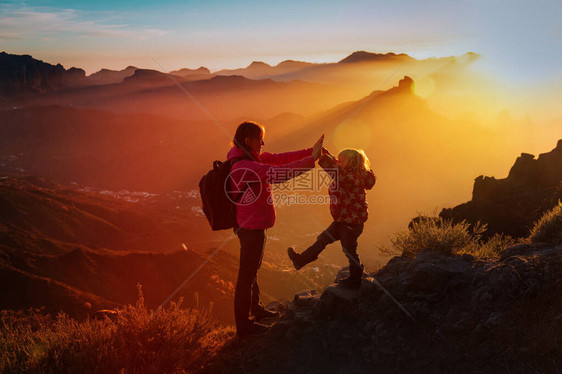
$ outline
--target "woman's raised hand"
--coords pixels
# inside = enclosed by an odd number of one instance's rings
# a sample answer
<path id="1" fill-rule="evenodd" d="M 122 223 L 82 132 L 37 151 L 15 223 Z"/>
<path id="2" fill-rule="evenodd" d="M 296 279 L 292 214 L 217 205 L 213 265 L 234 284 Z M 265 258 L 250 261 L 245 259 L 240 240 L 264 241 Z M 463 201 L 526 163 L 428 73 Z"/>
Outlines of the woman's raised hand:
<path id="1" fill-rule="evenodd" d="M 315 159 L 313 160 L 317 160 L 320 158 L 323 146 L 324 135 L 322 135 L 319 139 L 314 145 L 313 147 L 312 156 Z"/>

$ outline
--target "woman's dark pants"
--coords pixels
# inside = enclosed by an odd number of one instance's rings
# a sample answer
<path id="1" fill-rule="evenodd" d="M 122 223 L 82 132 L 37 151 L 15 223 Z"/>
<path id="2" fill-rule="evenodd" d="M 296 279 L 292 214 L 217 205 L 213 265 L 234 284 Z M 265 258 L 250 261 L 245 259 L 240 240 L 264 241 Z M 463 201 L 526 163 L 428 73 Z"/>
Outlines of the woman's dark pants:
<path id="1" fill-rule="evenodd" d="M 266 234 L 265 230 L 255 230 L 240 228 L 237 234 L 239 239 L 241 248 L 240 255 L 240 263 L 238 277 L 236 285 L 234 300 L 235 317 L 236 327 L 238 332 L 248 330 L 251 326 L 253 322 L 250 315 L 256 315 L 263 307 L 260 303 L 260 293 L 257 278 L 257 272 L 261 265 L 266 241 Z"/>

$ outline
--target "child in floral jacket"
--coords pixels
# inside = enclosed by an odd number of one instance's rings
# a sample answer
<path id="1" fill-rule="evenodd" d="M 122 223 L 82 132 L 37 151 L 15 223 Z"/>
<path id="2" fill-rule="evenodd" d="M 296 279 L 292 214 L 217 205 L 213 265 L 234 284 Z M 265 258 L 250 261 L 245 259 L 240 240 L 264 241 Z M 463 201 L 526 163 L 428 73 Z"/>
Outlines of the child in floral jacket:
<path id="1" fill-rule="evenodd" d="M 376 182 L 376 178 L 370 167 L 370 163 L 363 150 L 351 149 L 344 149 L 338 155 L 337 160 L 325 148 L 318 164 L 333 178 L 329 189 L 330 201 L 330 209 L 334 222 L 318 236 L 316 242 L 301 254 L 295 252 L 293 248 L 288 248 L 288 254 L 293 263 L 294 267 L 298 270 L 307 264 L 316 260 L 327 245 L 339 240 L 345 255 L 348 257 L 350 274 L 348 278 L 342 280 L 340 284 L 345 287 L 358 289 L 361 285 L 363 272 L 357 252 L 357 240 L 363 230 L 364 223 L 368 217 L 366 197 L 366 190 L 370 190 Z"/>

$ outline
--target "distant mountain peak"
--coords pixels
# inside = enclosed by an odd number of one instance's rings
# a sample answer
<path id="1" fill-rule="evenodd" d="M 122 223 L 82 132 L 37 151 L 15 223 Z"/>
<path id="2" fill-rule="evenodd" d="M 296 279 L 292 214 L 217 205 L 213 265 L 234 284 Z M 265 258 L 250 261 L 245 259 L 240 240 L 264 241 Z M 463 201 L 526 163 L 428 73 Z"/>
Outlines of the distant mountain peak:
<path id="1" fill-rule="evenodd" d="M 209 69 L 203 66 L 200 67 L 196 69 L 183 68 L 178 70 L 171 71 L 170 74 L 177 75 L 185 77 L 199 75 L 210 75 L 211 73 Z"/>
<path id="2" fill-rule="evenodd" d="M 403 54 L 397 54 L 390 52 L 385 54 L 368 52 L 366 51 L 357 51 L 346 57 L 337 63 L 350 63 L 370 61 L 381 61 L 394 59 L 398 57 L 404 57 L 409 55 Z"/>
<path id="3" fill-rule="evenodd" d="M 128 66 L 127 68 L 120 70 L 116 70 L 104 68 L 101 69 L 97 72 L 91 74 L 90 77 L 93 76 L 99 75 L 105 73 L 121 73 L 128 72 L 132 70 L 137 70 L 138 68 L 134 66 Z"/>
<path id="4" fill-rule="evenodd" d="M 88 80 L 89 80 L 91 84 L 100 85 L 107 84 L 111 84 L 123 82 L 124 79 L 133 75 L 138 68 L 134 66 L 129 66 L 122 70 L 114 70 L 103 68 L 99 71 L 92 74 L 88 76 Z"/>
<path id="5" fill-rule="evenodd" d="M 281 62 L 275 67 L 297 67 L 311 65 L 314 63 L 300 61 L 294 60 L 285 60 Z"/>
<path id="6" fill-rule="evenodd" d="M 125 81 L 142 80 L 167 79 L 169 79 L 165 76 L 168 74 L 155 70 L 151 69 L 137 69 L 132 76 L 125 78 Z"/>
<path id="7" fill-rule="evenodd" d="M 398 87 L 400 90 L 413 92 L 414 85 L 414 81 L 411 77 L 407 76 L 403 76 L 405 77 L 399 81 L 399 83 Z"/>
<path id="8" fill-rule="evenodd" d="M 395 86 L 387 90 L 382 92 L 382 94 L 387 95 L 399 94 L 412 95 L 414 94 L 415 81 L 409 76 L 405 76 L 398 82 L 398 86 Z M 382 91 L 375 90 L 370 95 L 378 96 Z"/>
<path id="9" fill-rule="evenodd" d="M 264 62 L 260 61 L 254 61 L 246 68 L 259 68 L 270 67 L 272 66 Z"/>

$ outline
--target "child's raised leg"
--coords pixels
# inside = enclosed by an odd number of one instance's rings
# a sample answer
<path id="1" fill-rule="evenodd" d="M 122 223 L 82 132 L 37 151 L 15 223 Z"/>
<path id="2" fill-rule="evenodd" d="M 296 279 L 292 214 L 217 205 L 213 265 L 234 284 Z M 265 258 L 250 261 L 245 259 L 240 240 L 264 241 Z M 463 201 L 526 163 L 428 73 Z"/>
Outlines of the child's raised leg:
<path id="1" fill-rule="evenodd" d="M 296 270 L 298 270 L 307 264 L 316 260 L 321 252 L 325 249 L 326 246 L 340 239 L 340 231 L 338 222 L 334 222 L 318 236 L 316 242 L 300 254 L 294 251 L 292 247 L 288 247 L 288 254 Z"/>

